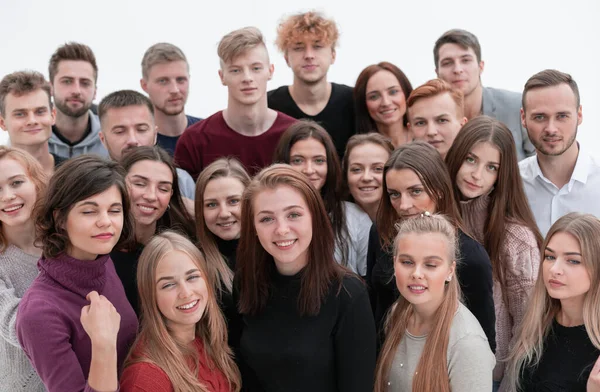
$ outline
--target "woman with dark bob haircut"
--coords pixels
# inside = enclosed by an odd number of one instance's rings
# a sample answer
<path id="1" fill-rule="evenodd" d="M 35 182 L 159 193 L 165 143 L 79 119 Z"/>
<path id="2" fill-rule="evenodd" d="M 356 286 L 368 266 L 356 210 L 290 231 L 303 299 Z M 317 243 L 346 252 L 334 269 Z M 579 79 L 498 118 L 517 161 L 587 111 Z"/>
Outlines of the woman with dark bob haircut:
<path id="1" fill-rule="evenodd" d="M 168 229 L 179 232 L 193 241 L 195 240 L 195 230 L 193 220 L 184 205 L 180 193 L 179 183 L 176 169 L 172 159 L 165 150 L 158 146 L 142 146 L 134 149 L 123 157 L 120 163 L 126 172 L 125 180 L 128 190 L 130 205 L 134 222 L 135 242 L 126 248 L 115 248 L 110 255 L 118 275 L 122 281 L 127 297 L 137 314 L 139 314 L 139 301 L 136 283 L 136 272 L 139 257 L 146 243 L 156 234 Z"/>
<path id="2" fill-rule="evenodd" d="M 138 325 L 137 318 L 127 298 L 109 255 L 114 247 L 122 247 L 133 239 L 134 232 L 128 195 L 123 170 L 118 164 L 93 155 L 81 155 L 62 164 L 51 179 L 45 196 L 36 203 L 37 243 L 42 245 L 42 257 L 38 263 L 39 274 L 25 294 L 19 305 L 16 327 L 18 340 L 48 391 L 114 391 L 118 389 L 117 374 L 135 337 Z"/>
<path id="3" fill-rule="evenodd" d="M 378 210 L 377 220 L 371 231 L 367 264 L 367 280 L 371 288 L 372 300 L 376 321 L 380 327 L 389 308 L 398 297 L 399 293 L 394 281 L 392 245 L 397 232 L 396 223 L 419 216 L 424 213 L 437 213 L 445 215 L 456 229 L 461 257 L 456 269 L 465 305 L 478 320 L 487 336 L 492 352 L 495 348 L 495 315 L 494 310 L 491 261 L 483 246 L 467 234 L 458 207 L 454 201 L 454 195 L 450 178 L 445 164 L 437 150 L 426 142 L 412 142 L 396 149 L 384 166 L 383 187 L 385 191 Z"/>
<path id="4" fill-rule="evenodd" d="M 411 83 L 403 72 L 394 64 L 387 62 L 382 62 L 370 65 L 363 70 L 358 77 L 354 89 L 354 101 L 356 121 L 356 133 L 378 132 L 390 139 L 395 148 L 411 141 L 410 133 L 407 126 L 408 121 L 406 100 L 413 90 Z"/>

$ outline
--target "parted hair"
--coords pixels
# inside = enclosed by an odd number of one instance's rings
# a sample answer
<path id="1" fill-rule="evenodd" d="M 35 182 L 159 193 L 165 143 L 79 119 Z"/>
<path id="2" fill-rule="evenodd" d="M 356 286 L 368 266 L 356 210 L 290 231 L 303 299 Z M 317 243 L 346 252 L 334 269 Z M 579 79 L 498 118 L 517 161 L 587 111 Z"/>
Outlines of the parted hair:
<path id="1" fill-rule="evenodd" d="M 49 62 L 49 73 L 50 83 L 54 84 L 54 78 L 58 72 L 58 68 L 60 61 L 66 60 L 79 61 L 84 61 L 90 63 L 94 71 L 94 83 L 97 83 L 98 71 L 95 55 L 89 46 L 80 43 L 72 42 L 68 42 L 58 48 L 52 55 Z"/>
<path id="2" fill-rule="evenodd" d="M 444 299 L 435 313 L 432 330 L 428 334 L 412 382 L 412 392 L 450 392 L 447 357 L 449 338 L 453 319 L 460 302 L 461 294 L 458 279 L 452 279 L 446 284 Z M 388 392 L 388 382 L 390 370 L 399 345 L 406 331 L 410 319 L 414 312 L 414 306 L 407 300 L 400 296 L 391 309 L 385 323 L 385 330 L 386 338 L 376 366 L 375 392 Z M 394 241 L 394 262 L 401 249 L 398 248 L 399 240 L 405 235 L 414 233 L 419 234 L 438 233 L 445 237 L 448 251 L 448 263 L 460 260 L 458 238 L 454 225 L 443 215 L 434 214 L 430 216 L 423 216 L 405 220 L 398 224 L 398 232 Z"/>
<path id="3" fill-rule="evenodd" d="M 205 281 L 208 295 L 205 311 L 195 329 L 195 335 L 202 343 L 209 366 L 218 369 L 225 377 L 229 383 L 231 391 L 238 392 L 241 386 L 241 377 L 228 344 L 228 335 L 227 326 L 214 291 L 215 284 L 207 270 L 206 261 L 201 251 L 188 239 L 180 234 L 167 230 L 152 237 L 140 256 L 137 269 L 137 279 L 138 291 L 141 301 L 141 310 L 140 331 L 124 364 L 124 368 L 137 363 L 151 363 L 165 372 L 176 392 L 206 392 L 211 390 L 198 379 L 199 358 L 197 352 L 185 343 L 177 340 L 168 326 L 167 319 L 160 311 L 157 304 L 156 271 L 161 260 L 168 254 L 175 251 L 185 253 L 196 265 Z"/>
<path id="4" fill-rule="evenodd" d="M 295 14 L 288 17 L 279 24 L 277 31 L 276 46 L 281 52 L 286 53 L 290 46 L 309 37 L 315 40 L 319 40 L 323 45 L 330 46 L 335 50 L 339 36 L 339 32 L 336 24 L 333 19 L 327 19 L 323 14 L 313 11 Z"/>
<path id="5" fill-rule="evenodd" d="M 31 180 L 34 185 L 36 193 L 36 200 L 44 198 L 44 194 L 47 186 L 48 177 L 42 166 L 35 158 L 25 151 L 18 148 L 4 146 L 0 146 L 0 169 L 2 166 L 2 162 L 6 160 L 11 159 L 19 163 L 25 170 L 27 177 Z M 2 223 L 0 220 L 0 253 L 4 252 L 9 244 L 3 233 L 2 227 Z M 32 215 L 29 219 L 34 220 L 35 217 L 32 211 Z"/>
<path id="6" fill-rule="evenodd" d="M 271 278 L 275 268 L 274 259 L 261 245 L 256 231 L 254 202 L 258 195 L 265 190 L 273 190 L 279 187 L 289 187 L 300 194 L 306 202 L 312 221 L 312 238 L 308 249 L 307 264 L 302 273 L 301 286 L 297 307 L 299 314 L 313 316 L 318 314 L 322 304 L 330 289 L 332 284 L 336 284 L 341 288 L 343 277 L 351 272 L 338 264 L 334 259 L 334 236 L 330 221 L 320 194 L 304 175 L 296 171 L 286 164 L 274 164 L 264 169 L 254 177 L 244 193 L 242 208 L 242 228 L 236 263 L 236 283 L 239 287 L 239 313 L 255 315 L 259 313 L 265 308 L 272 286 Z"/>
<path id="7" fill-rule="evenodd" d="M 35 91 L 41 89 L 48 95 L 49 108 L 52 109 L 51 92 L 51 87 L 42 74 L 35 71 L 18 71 L 4 76 L 0 82 L 0 115 L 4 117 L 6 114 L 6 98 L 10 93 L 18 97 Z"/>
<path id="8" fill-rule="evenodd" d="M 132 106 L 146 106 L 152 115 L 154 117 L 154 107 L 150 99 L 144 95 L 134 90 L 119 90 L 109 94 L 103 98 L 98 106 L 98 115 L 101 120 L 110 108 L 122 108 Z"/>
<path id="9" fill-rule="evenodd" d="M 249 50 L 261 45 L 266 48 L 266 46 L 263 35 L 257 27 L 245 27 L 226 34 L 221 40 L 218 45 L 217 53 L 222 63 L 226 63 Z"/>
<path id="10" fill-rule="evenodd" d="M 144 79 L 147 79 L 150 70 L 154 65 L 168 63 L 176 61 L 183 61 L 188 64 L 186 56 L 180 48 L 172 44 L 161 42 L 162 43 L 157 43 L 148 48 L 144 54 L 141 64 L 142 68 L 142 74 Z"/>
<path id="11" fill-rule="evenodd" d="M 433 51 L 434 56 L 435 68 L 437 70 L 439 66 L 439 51 L 442 45 L 449 43 L 455 44 L 465 49 L 473 49 L 478 63 L 481 62 L 482 56 L 481 46 L 477 37 L 473 34 L 465 30 L 459 29 L 451 29 L 443 34 L 436 40 Z"/>
<path id="12" fill-rule="evenodd" d="M 135 236 L 133 217 L 131 211 L 124 170 L 119 164 L 96 155 L 86 154 L 70 159 L 59 166 L 50 180 L 44 197 L 37 200 L 34 212 L 37 232 L 36 243 L 41 245 L 44 258 L 54 258 L 67 250 L 70 245 L 69 234 L 65 228 L 68 214 L 76 203 L 103 192 L 116 185 L 122 197 L 123 225 L 120 238 L 115 246 L 116 249 L 130 246 Z"/>
<path id="13" fill-rule="evenodd" d="M 552 69 L 546 69 L 530 77 L 525 84 L 522 96 L 522 107 L 525 112 L 526 110 L 526 96 L 529 91 L 540 88 L 557 86 L 561 84 L 566 84 L 571 88 L 576 99 L 576 104 L 578 108 L 580 105 L 580 95 L 577 83 L 570 74 L 564 73 L 560 71 Z"/>

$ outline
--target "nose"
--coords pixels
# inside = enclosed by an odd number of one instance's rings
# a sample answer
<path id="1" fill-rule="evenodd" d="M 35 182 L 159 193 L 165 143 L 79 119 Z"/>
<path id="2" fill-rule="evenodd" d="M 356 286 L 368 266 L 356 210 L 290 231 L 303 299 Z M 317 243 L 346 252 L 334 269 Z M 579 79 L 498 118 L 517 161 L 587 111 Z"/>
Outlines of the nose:
<path id="1" fill-rule="evenodd" d="M 361 180 L 364 182 L 370 182 L 372 179 L 373 181 L 373 176 L 370 170 L 371 169 L 366 168 L 363 172 L 363 174 Z"/>
<path id="2" fill-rule="evenodd" d="M 247 83 L 251 82 L 252 80 L 252 74 L 250 69 L 249 68 L 245 68 L 243 72 L 243 81 Z"/>
<path id="3" fill-rule="evenodd" d="M 402 211 L 406 211 L 410 210 L 413 206 L 412 199 L 409 197 L 405 197 L 401 196 L 399 203 L 399 209 Z"/>
<path id="4" fill-rule="evenodd" d="M 133 146 L 138 146 L 140 145 L 137 139 L 136 131 L 134 129 L 130 129 L 127 134 L 127 139 L 126 143 L 128 147 Z"/>
<path id="5" fill-rule="evenodd" d="M 419 264 L 415 264 L 412 271 L 411 276 L 414 279 L 421 279 L 423 275 L 422 272 L 421 266 Z"/>
<path id="6" fill-rule="evenodd" d="M 304 53 L 304 57 L 310 59 L 314 58 L 315 56 L 314 50 L 311 46 L 307 46 L 305 49 Z"/>
<path id="7" fill-rule="evenodd" d="M 428 136 L 433 137 L 437 135 L 438 133 L 437 127 L 435 123 L 429 122 L 427 126 L 426 133 Z"/>
<path id="8" fill-rule="evenodd" d="M 562 262 L 557 258 L 553 264 L 551 266 L 549 270 L 550 271 L 552 275 L 562 275 L 563 271 L 563 269 Z"/>
<path id="9" fill-rule="evenodd" d="M 157 196 L 156 198 L 157 191 L 154 186 L 150 186 L 146 187 L 144 194 L 143 192 L 143 197 L 145 200 L 152 201 L 156 200 Z"/>
<path id="10" fill-rule="evenodd" d="M 288 234 L 290 230 L 289 229 L 289 225 L 284 221 L 280 221 L 277 225 L 276 229 L 276 233 L 281 236 L 284 236 Z"/>
<path id="11" fill-rule="evenodd" d="M 16 197 L 14 192 L 10 187 L 6 187 L 5 190 L 2 191 L 2 200 L 5 201 L 9 201 L 15 199 L 15 197 Z"/>
<path id="12" fill-rule="evenodd" d="M 463 72 L 463 68 L 459 61 L 458 61 L 453 64 L 453 72 L 459 74 Z"/>
<path id="13" fill-rule="evenodd" d="M 551 117 L 548 121 L 545 128 L 545 131 L 549 133 L 553 134 L 558 131 L 558 129 L 556 125 L 556 121 L 555 119 Z"/>
<path id="14" fill-rule="evenodd" d="M 179 295 L 180 298 L 187 298 L 191 296 L 192 292 L 191 288 L 186 283 L 182 283 L 180 286 Z"/>
<path id="15" fill-rule="evenodd" d="M 475 179 L 480 179 L 482 178 L 483 170 L 484 169 L 483 165 L 477 165 L 474 169 L 472 173 L 472 177 Z"/>
<path id="16" fill-rule="evenodd" d="M 386 106 L 391 104 L 391 100 L 389 95 L 388 94 L 384 92 L 382 95 L 382 100 L 381 102 L 382 106 Z"/>
<path id="17" fill-rule="evenodd" d="M 312 162 L 308 161 L 307 160 L 303 166 L 302 171 L 302 172 L 307 175 L 313 174 L 315 170 L 313 165 Z"/>
<path id="18" fill-rule="evenodd" d="M 30 111 L 28 114 L 27 119 L 27 123 L 28 125 L 35 124 L 38 122 L 37 117 L 34 111 Z"/>
<path id="19" fill-rule="evenodd" d="M 99 212 L 98 218 L 96 223 L 98 227 L 106 227 L 111 225 L 111 221 L 108 212 L 109 211 Z"/>
<path id="20" fill-rule="evenodd" d="M 174 80 L 169 83 L 169 92 L 175 94 L 179 93 L 179 87 L 176 81 Z"/>
<path id="21" fill-rule="evenodd" d="M 218 217 L 223 219 L 227 219 L 228 218 L 232 215 L 228 208 L 225 206 L 221 206 L 220 210 L 219 211 Z"/>

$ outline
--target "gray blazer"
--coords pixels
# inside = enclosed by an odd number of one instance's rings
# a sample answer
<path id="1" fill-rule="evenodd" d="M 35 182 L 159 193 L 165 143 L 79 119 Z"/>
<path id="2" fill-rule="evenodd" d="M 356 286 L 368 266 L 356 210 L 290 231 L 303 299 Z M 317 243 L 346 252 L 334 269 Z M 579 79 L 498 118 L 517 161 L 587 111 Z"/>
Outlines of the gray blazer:
<path id="1" fill-rule="evenodd" d="M 527 130 L 522 127 L 520 111 L 521 107 L 521 93 L 487 87 L 483 87 L 483 114 L 497 119 L 502 122 L 510 129 L 515 140 L 517 155 L 517 159 L 520 161 L 527 157 L 535 154 L 535 149 L 528 137 Z"/>

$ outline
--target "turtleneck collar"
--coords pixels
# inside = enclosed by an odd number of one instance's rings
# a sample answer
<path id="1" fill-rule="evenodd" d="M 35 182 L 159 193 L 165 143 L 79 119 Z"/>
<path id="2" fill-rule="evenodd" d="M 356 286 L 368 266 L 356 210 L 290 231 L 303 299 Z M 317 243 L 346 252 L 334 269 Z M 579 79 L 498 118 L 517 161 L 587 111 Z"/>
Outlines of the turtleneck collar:
<path id="1" fill-rule="evenodd" d="M 490 195 L 493 189 L 488 192 L 488 193 L 475 198 L 463 201 L 460 201 L 461 214 L 469 232 L 479 243 L 484 244 L 485 225 L 489 217 L 488 209 L 490 201 Z"/>
<path id="2" fill-rule="evenodd" d="M 84 261 L 71 257 L 64 252 L 55 258 L 49 259 L 42 257 L 37 264 L 40 271 L 40 276 L 45 277 L 55 283 L 85 298 L 89 292 L 94 290 L 102 294 L 106 279 L 106 264 L 110 259 L 110 255 L 100 255 L 96 260 L 90 261 Z"/>
<path id="3" fill-rule="evenodd" d="M 233 269 L 235 268 L 235 262 L 236 254 L 239 242 L 239 239 L 228 240 L 224 240 L 221 238 L 215 235 L 216 244 L 221 255 L 223 255 L 226 259 L 230 268 Z"/>

